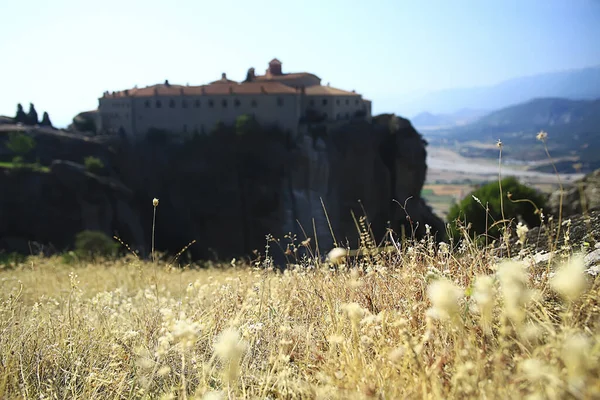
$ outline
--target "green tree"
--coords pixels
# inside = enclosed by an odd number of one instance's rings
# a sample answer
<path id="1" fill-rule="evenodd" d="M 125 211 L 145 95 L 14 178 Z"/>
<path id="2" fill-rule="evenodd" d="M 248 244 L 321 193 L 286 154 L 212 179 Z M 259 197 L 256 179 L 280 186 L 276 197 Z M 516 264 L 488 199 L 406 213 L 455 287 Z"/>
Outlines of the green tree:
<path id="1" fill-rule="evenodd" d="M 120 245 L 102 232 L 86 230 L 77 234 L 75 238 L 75 253 L 79 259 L 94 260 L 100 257 L 114 257 L 117 253 L 119 246 Z"/>
<path id="2" fill-rule="evenodd" d="M 471 234 L 482 234 L 486 232 L 493 237 L 500 237 L 500 229 L 505 225 L 501 223 L 492 227 L 495 221 L 502 221 L 502 212 L 499 182 L 493 182 L 480 187 L 465 198 L 459 203 L 452 206 L 447 217 L 451 225 L 454 236 L 458 237 L 458 229 L 454 223 L 457 219 L 471 225 Z M 536 213 L 536 208 L 530 201 L 534 203 L 540 209 L 545 206 L 545 198 L 535 190 L 519 183 L 517 179 L 513 177 L 502 179 L 503 205 L 505 218 L 509 220 L 514 219 L 521 220 L 530 227 L 540 225 L 540 217 Z M 486 205 L 489 209 L 489 214 L 486 219 Z M 529 201 L 517 201 L 525 199 Z"/>
<path id="3" fill-rule="evenodd" d="M 260 127 L 258 123 L 254 117 L 247 114 L 238 116 L 235 123 L 235 131 L 238 136 L 242 136 L 250 134 L 260 129 Z"/>
<path id="4" fill-rule="evenodd" d="M 86 171 L 99 175 L 103 173 L 104 168 L 104 164 L 103 163 L 99 158 L 93 156 L 89 156 L 84 159 L 84 163 Z"/>
<path id="5" fill-rule="evenodd" d="M 17 155 L 13 158 L 13 162 L 17 163 L 21 163 L 23 160 L 25 155 L 35 148 L 36 144 L 34 139 L 27 135 L 17 132 L 10 132 L 9 137 L 6 147 Z"/>

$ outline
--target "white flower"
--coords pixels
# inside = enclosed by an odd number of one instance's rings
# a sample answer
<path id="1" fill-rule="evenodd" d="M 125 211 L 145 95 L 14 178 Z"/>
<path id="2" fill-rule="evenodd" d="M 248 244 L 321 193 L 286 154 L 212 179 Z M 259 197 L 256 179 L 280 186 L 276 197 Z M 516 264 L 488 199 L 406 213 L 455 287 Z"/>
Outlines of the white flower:
<path id="1" fill-rule="evenodd" d="M 556 291 L 568 301 L 572 301 L 578 298 L 585 290 L 587 286 L 587 280 L 584 271 L 584 260 L 581 254 L 573 257 L 570 261 L 560 266 L 553 277 L 551 279 L 550 284 Z"/>
<path id="2" fill-rule="evenodd" d="M 227 328 L 219 336 L 214 346 L 214 352 L 221 360 L 227 362 L 227 361 L 238 362 L 246 349 L 246 345 L 240 338 L 238 331 L 232 328 Z"/>
<path id="3" fill-rule="evenodd" d="M 346 314 L 350 320 L 354 324 L 358 324 L 367 312 L 366 310 L 361 307 L 358 303 L 352 302 L 354 303 L 350 303 L 342 305 L 341 308 Z"/>
<path id="4" fill-rule="evenodd" d="M 345 258 L 347 255 L 347 250 L 339 247 L 337 247 L 333 249 L 328 253 L 328 258 L 332 263 L 337 264 L 341 263 Z"/>
<path id="5" fill-rule="evenodd" d="M 157 207 L 159 203 L 159 199 L 155 198 L 153 200 L 153 206 L 156 207 Z"/>
<path id="6" fill-rule="evenodd" d="M 526 240 L 526 236 L 529 230 L 527 226 L 519 222 L 517 225 L 516 231 L 518 238 L 518 243 L 522 245 L 524 245 Z"/>
<path id="7" fill-rule="evenodd" d="M 548 135 L 547 132 L 546 132 L 542 130 L 536 136 L 537 140 L 544 141 L 546 140 Z"/>
<path id="8" fill-rule="evenodd" d="M 463 294 L 463 291 L 453 283 L 446 279 L 438 279 L 428 286 L 428 295 L 432 304 L 432 308 L 427 312 L 430 316 L 441 319 L 447 319 L 455 317 L 459 312 L 459 301 Z"/>

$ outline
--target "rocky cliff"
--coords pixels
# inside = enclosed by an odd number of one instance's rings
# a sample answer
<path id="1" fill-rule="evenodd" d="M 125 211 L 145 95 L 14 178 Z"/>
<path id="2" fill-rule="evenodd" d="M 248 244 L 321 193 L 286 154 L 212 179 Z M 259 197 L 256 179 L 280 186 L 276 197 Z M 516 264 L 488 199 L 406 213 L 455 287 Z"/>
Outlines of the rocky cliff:
<path id="1" fill-rule="evenodd" d="M 189 249 L 195 258 L 221 258 L 251 254 L 253 250 L 264 251 L 267 233 L 279 238 L 290 232 L 304 240 L 303 228 L 309 237 L 316 238 L 323 251 L 333 246 L 332 229 L 338 244 L 356 247 L 359 237 L 352 213 L 358 218 L 366 214 L 371 229 L 379 241 L 389 227 L 399 232 L 402 225 L 422 236 L 426 223 L 442 233 L 444 226 L 419 196 L 426 174 L 425 143 L 408 121 L 391 115 L 375 117 L 374 123 L 354 122 L 329 132 L 317 131 L 294 138 L 275 130 L 257 129 L 242 132 L 223 127 L 207 136 L 198 135 L 184 140 L 174 140 L 168 135 L 155 135 L 143 142 L 133 143 L 117 138 L 85 138 L 60 131 L 28 128 L 23 132 L 37 137 L 36 157 L 45 165 L 50 165 L 49 173 L 3 168 L 0 172 L 0 251 L 29 251 L 31 241 L 63 250 L 71 245 L 74 235 L 84 229 L 100 230 L 110 235 L 116 234 L 133 247 L 148 254 L 152 219 L 152 197 L 160 198 L 156 226 L 156 244 L 158 249 L 175 253 L 192 240 L 198 241 Z M 107 177 L 100 177 L 85 171 L 81 164 L 90 154 L 103 160 Z M 0 131 L 0 162 L 10 156 L 3 143 L 7 129 Z M 400 205 L 405 206 L 410 219 Z M 323 205 L 329 218 L 327 223 Z"/>

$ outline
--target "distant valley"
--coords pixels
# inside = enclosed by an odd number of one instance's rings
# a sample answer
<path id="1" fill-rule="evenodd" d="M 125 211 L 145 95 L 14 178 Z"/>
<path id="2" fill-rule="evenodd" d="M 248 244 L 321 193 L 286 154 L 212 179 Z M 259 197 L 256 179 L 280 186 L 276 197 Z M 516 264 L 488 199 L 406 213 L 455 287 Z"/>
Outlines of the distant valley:
<path id="1" fill-rule="evenodd" d="M 562 172 L 577 172 L 574 166 L 583 171 L 590 171 L 600 167 L 600 100 L 572 100 L 553 98 L 544 98 L 533 100 L 492 112 L 469 123 L 460 126 L 456 125 L 448 128 L 419 129 L 432 146 L 440 146 L 458 151 L 462 155 L 469 157 L 498 158 L 498 150 L 495 145 L 497 140 L 502 140 L 504 157 L 518 163 L 529 162 L 534 169 L 549 172 L 552 167 L 538 162 L 547 158 L 543 143 L 535 138 L 537 133 L 543 130 L 549 133 L 546 142 L 550 153 Z"/>

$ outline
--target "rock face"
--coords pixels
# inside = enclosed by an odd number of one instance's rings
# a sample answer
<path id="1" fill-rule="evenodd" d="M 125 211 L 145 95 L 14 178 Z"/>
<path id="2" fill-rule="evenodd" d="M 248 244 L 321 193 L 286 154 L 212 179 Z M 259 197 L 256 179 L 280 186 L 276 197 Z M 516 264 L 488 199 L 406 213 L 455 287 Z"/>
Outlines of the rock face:
<path id="1" fill-rule="evenodd" d="M 96 109 L 91 111 L 81 112 L 73 118 L 73 122 L 69 125 L 68 130 L 75 132 L 83 132 L 91 134 L 96 134 L 97 130 L 96 122 L 98 113 Z"/>
<path id="2" fill-rule="evenodd" d="M 600 210 L 600 168 L 587 175 L 581 180 L 576 182 L 572 185 L 564 188 L 563 201 L 563 215 L 568 216 L 576 214 L 580 214 L 584 211 Z M 560 202 L 560 190 L 552 193 L 549 199 L 550 210 L 553 215 L 558 215 Z"/>
<path id="3" fill-rule="evenodd" d="M 267 233 L 282 239 L 288 233 L 296 234 L 299 241 L 304 240 L 304 232 L 320 245 L 322 251 L 328 251 L 334 244 L 333 232 L 337 244 L 357 248 L 360 236 L 353 218 L 364 216 L 376 239 L 381 241 L 387 228 L 423 235 L 426 223 L 435 232 L 444 232 L 444 225 L 419 196 L 426 175 L 425 142 L 406 120 L 390 115 L 374 118 L 374 123 L 353 122 L 328 133 L 316 131 L 293 138 L 279 131 L 266 129 L 237 131 L 232 128 L 223 128 L 208 135 L 198 135 L 184 140 L 155 135 L 151 139 L 136 143 L 116 138 L 86 138 L 38 128 L 29 131 L 43 150 L 42 164 L 48 165 L 48 160 L 72 160 L 52 162 L 49 173 L 0 169 L 0 192 L 10 194 L 0 199 L 0 220 L 11 222 L 0 225 L 0 249 L 28 251 L 25 245 L 29 240 L 54 245 L 59 251 L 67 248 L 80 230 L 93 229 L 119 235 L 130 246 L 148 255 L 153 211 L 152 198 L 160 198 L 156 216 L 156 249 L 176 253 L 192 240 L 198 241 L 189 250 L 194 258 L 220 258 L 249 255 L 255 250 L 264 252 Z M 102 178 L 87 172 L 81 165 L 85 157 L 91 155 L 101 158 L 109 178 Z M 3 155 L 2 135 L 0 130 L 0 160 L 9 155 Z M 277 253 L 276 246 L 271 243 L 271 254 Z"/>
<path id="4" fill-rule="evenodd" d="M 71 245 L 75 233 L 86 229 L 102 231 L 109 235 L 117 233 L 131 238 L 138 243 L 144 243 L 143 232 L 139 223 L 140 219 L 132 201 L 133 193 L 117 181 L 105 178 L 100 178 L 86 172 L 81 165 L 64 161 L 56 161 L 51 164 L 50 173 L 5 169 L 0 171 L 0 190 L 4 195 L 0 197 L 0 249 L 25 253 L 45 247 L 61 251 Z M 43 247 L 33 248 L 31 241 Z"/>

